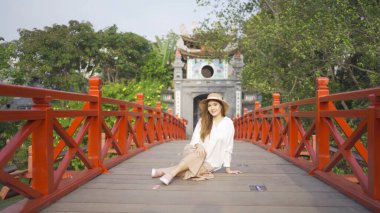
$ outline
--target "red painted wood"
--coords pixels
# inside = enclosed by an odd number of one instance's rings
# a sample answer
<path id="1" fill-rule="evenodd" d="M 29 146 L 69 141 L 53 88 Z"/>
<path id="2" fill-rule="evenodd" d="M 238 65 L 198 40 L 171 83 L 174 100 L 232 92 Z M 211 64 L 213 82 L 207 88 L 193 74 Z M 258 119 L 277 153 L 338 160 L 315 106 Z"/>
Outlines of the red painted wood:
<path id="1" fill-rule="evenodd" d="M 135 124 L 137 141 L 138 147 L 140 147 L 144 148 L 145 139 L 144 120 L 144 110 L 143 106 L 144 102 L 144 96 L 142 93 L 138 93 L 140 94 L 137 94 L 137 103 L 141 105 L 135 108 L 136 112 L 140 115 L 136 118 Z"/>
<path id="2" fill-rule="evenodd" d="M 369 95 L 370 103 L 371 103 L 368 109 L 368 156 L 369 154 L 368 163 L 368 187 L 369 195 L 375 199 L 380 200 L 380 118 L 376 112 L 376 111 L 380 109 L 380 96 L 378 92 L 376 95 L 374 94 Z M 377 210 L 380 211 L 380 208 Z"/>
<path id="3" fill-rule="evenodd" d="M 316 115 L 315 120 L 316 118 L 316 138 L 318 146 L 317 149 L 317 153 L 318 169 L 323 169 L 324 166 L 328 163 L 330 158 L 330 153 L 329 155 L 330 149 L 329 140 L 330 134 L 329 129 L 327 125 L 322 119 L 319 113 L 323 110 L 329 110 L 329 102 L 321 102 L 320 99 L 322 96 L 326 96 L 329 95 L 328 84 L 329 81 L 328 78 L 318 78 L 317 81 L 317 85 L 316 96 L 317 100 L 316 104 L 316 112 L 315 110 Z"/>
<path id="4" fill-rule="evenodd" d="M 102 112 L 102 108 L 101 101 L 102 97 L 101 86 L 102 81 L 101 81 L 100 77 L 94 77 L 92 78 L 91 78 L 89 83 L 90 83 L 89 95 L 95 96 L 96 97 L 96 101 L 90 102 L 89 105 L 89 109 L 97 111 L 97 115 L 93 117 L 92 121 L 89 128 L 88 137 L 88 156 L 90 160 L 96 167 L 100 166 L 100 162 L 101 140 L 101 131 L 102 129 L 101 124 L 103 119 Z"/>
<path id="5" fill-rule="evenodd" d="M 277 116 L 280 112 L 279 108 L 275 106 L 280 104 L 280 94 L 278 93 L 274 93 L 272 96 L 272 101 L 273 99 L 272 106 L 272 121 L 271 130 L 272 128 L 271 134 L 272 138 L 271 145 L 271 149 L 275 149 L 280 139 L 280 128 Z"/>
<path id="6" fill-rule="evenodd" d="M 6 166 L 14 154 L 27 139 L 32 135 L 32 144 L 29 156 L 27 177 L 32 178 L 32 185 L 30 186 L 21 182 L 7 173 L 0 171 L 0 182 L 13 190 L 28 198 L 4 210 L 6 212 L 32 211 L 36 212 L 98 175 L 128 158 L 150 147 L 172 139 L 184 139 L 186 135 L 185 125 L 187 121 L 183 118 L 175 117 L 167 113 L 163 113 L 160 106 L 156 108 L 143 105 L 143 100 L 138 103 L 133 103 L 102 97 L 100 77 L 92 77 L 90 81 L 89 94 L 80 94 L 36 88 L 11 85 L 0 85 L 0 96 L 11 96 L 32 98 L 34 102 L 33 110 L 0 110 L 0 122 L 9 122 L 21 120 L 27 121 L 0 152 L 0 167 Z M 57 100 L 71 100 L 83 102 L 83 108 L 79 110 L 64 109 L 54 110 L 49 106 L 52 99 Z M 74 157 L 78 157 L 84 164 L 86 168 L 81 171 L 66 171 Z M 74 118 L 69 127 L 65 128 L 60 123 L 60 118 Z M 103 104 L 115 105 L 118 109 L 107 111 L 102 109 Z M 116 121 L 111 124 L 106 122 L 107 117 L 114 117 Z M 54 148 L 53 137 L 53 131 L 59 137 Z M 111 151 L 116 155 L 110 158 L 106 155 Z M 87 148 L 82 145 L 87 135 Z M 57 163 L 57 168 L 53 169 L 53 163 Z M 106 136 L 102 142 L 102 134 Z M 134 107 L 137 112 L 131 112 Z"/>
<path id="7" fill-rule="evenodd" d="M 50 106 L 51 96 L 47 96 L 44 98 L 33 98 L 34 105 L 32 106 L 32 110 L 36 109 L 45 111 L 45 117 L 32 133 L 32 163 L 32 175 L 33 179 L 32 183 L 32 187 L 37 190 L 44 195 L 48 195 L 54 191 L 54 184 L 53 151 L 53 123 L 52 110 Z"/>
<path id="8" fill-rule="evenodd" d="M 233 118 L 236 131 L 235 138 L 251 142 L 286 159 L 325 181 L 339 190 L 376 212 L 380 212 L 380 87 L 330 95 L 327 85 L 328 78 L 317 78 L 316 97 L 280 104 L 278 95 L 273 95 L 273 105 L 260 108 L 260 103 L 256 101 L 254 110 L 245 114 L 252 114 L 253 126 L 253 136 L 247 139 L 239 134 L 241 130 L 248 132 L 244 124 L 246 116 Z M 334 103 L 344 100 L 355 100 L 357 99 L 366 100 L 370 103 L 368 108 L 341 110 L 336 108 Z M 353 171 L 352 177 L 358 180 L 359 184 L 347 180 L 347 175 L 334 174 L 332 170 L 342 158 L 346 161 Z M 357 126 L 353 127 L 348 124 L 350 117 L 359 120 Z M 337 153 L 330 153 L 330 143 L 338 147 Z M 302 123 L 307 119 L 311 123 L 305 131 Z M 362 136 L 368 134 L 367 148 L 363 143 Z M 315 110 L 310 111 L 300 110 L 303 105 Z M 366 175 L 363 166 L 368 163 L 368 172 Z M 301 158 L 308 152 L 309 160 Z M 357 156 L 362 157 L 362 162 L 358 162 Z"/>

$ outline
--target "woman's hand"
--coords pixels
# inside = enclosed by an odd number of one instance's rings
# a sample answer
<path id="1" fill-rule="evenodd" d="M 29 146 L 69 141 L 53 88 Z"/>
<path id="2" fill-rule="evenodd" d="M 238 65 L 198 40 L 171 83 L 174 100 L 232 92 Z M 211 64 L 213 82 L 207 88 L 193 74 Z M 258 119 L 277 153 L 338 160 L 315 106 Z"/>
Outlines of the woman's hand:
<path id="1" fill-rule="evenodd" d="M 231 170 L 230 167 L 226 167 L 225 170 L 226 173 L 231 174 L 240 174 L 243 172 L 236 170 Z"/>
<path id="2" fill-rule="evenodd" d="M 199 144 L 197 144 L 195 145 L 196 149 L 195 151 L 196 153 L 199 157 L 206 156 L 206 152 L 203 146 Z"/>

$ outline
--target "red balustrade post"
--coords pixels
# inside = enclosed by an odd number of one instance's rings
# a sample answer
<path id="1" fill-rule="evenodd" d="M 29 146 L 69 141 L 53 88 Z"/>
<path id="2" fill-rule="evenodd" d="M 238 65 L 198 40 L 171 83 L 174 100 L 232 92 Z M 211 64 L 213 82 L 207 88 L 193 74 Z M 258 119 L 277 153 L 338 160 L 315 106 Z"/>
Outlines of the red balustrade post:
<path id="1" fill-rule="evenodd" d="M 127 152 L 127 138 L 128 134 L 127 127 L 128 118 L 128 114 L 127 110 L 126 105 L 120 105 L 119 107 L 119 111 L 123 112 L 123 114 L 121 118 L 120 125 L 117 136 L 118 142 L 118 144 L 121 150 L 122 154 L 126 154 Z"/>
<path id="2" fill-rule="evenodd" d="M 370 196 L 375 199 L 380 200 L 380 119 L 379 115 L 380 109 L 380 97 L 373 94 L 369 96 L 370 101 L 370 105 L 368 109 L 368 168 L 368 191 Z"/>
<path id="3" fill-rule="evenodd" d="M 49 96 L 44 98 L 33 98 L 34 105 L 32 106 L 32 110 L 41 110 L 45 112 L 45 117 L 32 134 L 32 175 L 33 179 L 32 183 L 32 187 L 40 192 L 45 195 L 52 193 L 54 189 L 54 173 L 53 146 L 53 119 L 52 110 L 50 106 L 51 97 Z"/>
<path id="4" fill-rule="evenodd" d="M 186 137 L 186 129 L 187 121 L 184 117 L 183 119 L 183 123 L 182 128 L 183 135 L 182 139 L 184 139 L 185 141 Z"/>
<path id="5" fill-rule="evenodd" d="M 183 139 L 186 139 L 186 129 L 185 124 L 186 126 L 186 120 L 183 118 L 181 118 L 180 126 L 181 138 L 181 139 L 185 140 Z"/>
<path id="6" fill-rule="evenodd" d="M 187 121 L 184 117 L 183 120 L 184 118 L 183 123 L 183 128 L 182 126 L 183 130 L 183 139 L 185 140 L 187 136 L 186 133 L 186 129 Z"/>
<path id="7" fill-rule="evenodd" d="M 243 129 L 242 124 L 242 118 L 239 113 L 237 114 L 238 120 L 238 127 L 239 131 L 238 135 L 238 139 L 242 139 L 242 127 Z"/>
<path id="8" fill-rule="evenodd" d="M 176 135 L 176 131 L 177 121 L 176 119 L 178 115 L 177 115 L 174 117 L 173 115 L 172 120 L 172 126 L 171 130 L 172 128 L 172 133 L 173 139 L 177 139 Z"/>
<path id="9" fill-rule="evenodd" d="M 156 111 L 156 129 L 157 137 L 158 141 L 162 143 L 164 141 L 163 138 L 163 122 L 162 113 L 161 102 L 156 102 L 156 109 L 157 107 L 158 111 Z"/>
<path id="10" fill-rule="evenodd" d="M 266 110 L 261 112 L 261 141 L 262 144 L 265 145 L 267 140 L 268 134 L 267 124 L 267 120 L 266 115 L 267 117 L 268 111 Z"/>
<path id="11" fill-rule="evenodd" d="M 248 139 L 248 127 L 249 129 L 248 124 L 249 124 L 248 115 L 248 110 L 249 109 L 245 108 L 243 110 L 244 115 L 243 118 L 243 133 L 242 131 L 243 135 L 243 139 Z"/>
<path id="12" fill-rule="evenodd" d="M 173 138 L 176 139 L 177 139 L 176 135 L 176 131 L 177 123 L 176 117 L 172 117 L 172 122 L 173 126 L 172 124 L 172 130 Z"/>
<path id="13" fill-rule="evenodd" d="M 102 124 L 102 106 L 101 102 L 102 96 L 101 86 L 102 82 L 101 78 L 97 76 L 95 76 L 90 78 L 89 83 L 90 84 L 89 95 L 92 95 L 97 97 L 97 101 L 95 102 L 90 102 L 89 105 L 89 109 L 91 110 L 95 110 L 96 112 L 96 117 L 95 115 L 89 127 L 88 140 L 88 155 L 89 159 L 93 162 L 94 166 L 99 167 L 100 165 L 101 140 Z"/>
<path id="14" fill-rule="evenodd" d="M 239 118 L 239 124 L 240 122 L 239 127 L 240 130 L 239 137 L 240 140 L 243 139 L 244 124 L 244 114 L 241 114 Z"/>
<path id="15" fill-rule="evenodd" d="M 184 120 L 181 116 L 180 120 L 179 125 L 180 139 L 184 139 L 183 126 L 184 128 Z"/>
<path id="16" fill-rule="evenodd" d="M 137 117 L 135 121 L 135 129 L 136 133 L 137 143 L 140 148 L 145 148 L 144 141 L 145 143 L 145 139 L 144 120 L 144 94 L 142 93 L 138 93 L 137 96 L 137 101 L 136 101 L 140 106 L 137 107 L 136 111 L 139 115 Z"/>
<path id="17" fill-rule="evenodd" d="M 240 139 L 241 133 L 241 120 L 240 115 L 238 112 L 236 115 L 236 139 Z"/>
<path id="18" fill-rule="evenodd" d="M 245 124 L 244 114 L 242 114 L 242 116 L 240 118 L 240 139 L 244 139 Z"/>
<path id="19" fill-rule="evenodd" d="M 178 123 L 179 115 L 177 114 L 173 120 L 173 137 L 176 139 L 178 139 Z"/>
<path id="20" fill-rule="evenodd" d="M 171 138 L 174 139 L 175 139 L 175 121 L 176 123 L 175 118 L 174 116 L 170 116 L 170 130 Z"/>
<path id="21" fill-rule="evenodd" d="M 173 111 L 172 113 L 172 108 L 169 108 L 168 111 L 169 116 L 167 117 L 168 127 L 167 125 L 168 129 L 167 128 L 168 132 L 168 135 L 170 139 L 173 139 L 173 135 L 172 132 L 173 128 L 172 124 L 173 125 L 172 115 Z"/>
<path id="22" fill-rule="evenodd" d="M 179 139 L 180 137 L 180 119 L 181 119 L 179 115 L 180 114 L 177 114 L 176 127 L 175 128 L 176 132 L 175 136 L 176 134 L 176 139 Z"/>
<path id="23" fill-rule="evenodd" d="M 180 128 L 181 120 L 179 119 L 181 119 L 179 115 L 177 115 L 176 125 L 175 130 L 176 128 L 176 139 L 180 139 L 181 135 L 180 137 L 181 134 L 180 133 Z"/>
<path id="24" fill-rule="evenodd" d="M 280 93 L 274 93 L 272 96 L 273 100 L 272 105 L 272 138 L 271 149 L 276 149 L 276 145 L 277 146 L 280 139 L 280 124 L 279 126 L 280 119 L 281 118 L 277 117 L 280 112 L 280 109 L 275 106 L 280 104 Z"/>
<path id="25" fill-rule="evenodd" d="M 253 136 L 252 143 L 253 143 L 257 142 L 259 134 L 259 130 L 260 124 L 259 125 L 260 114 L 259 110 L 260 106 L 260 102 L 259 101 L 255 101 L 254 116 L 253 114 L 254 118 L 253 116 L 254 121 L 253 126 Z"/>
<path id="26" fill-rule="evenodd" d="M 252 140 L 253 134 L 253 112 L 249 113 L 247 115 L 248 124 L 247 135 L 246 139 L 248 140 Z"/>
<path id="27" fill-rule="evenodd" d="M 147 126 L 147 132 L 148 130 L 147 134 L 149 143 L 153 143 L 155 140 L 155 115 L 154 111 L 149 109 L 148 111 L 149 115 Z"/>
<path id="28" fill-rule="evenodd" d="M 164 113 L 163 120 L 163 126 L 164 140 L 166 140 L 170 138 L 169 131 L 168 133 L 169 125 L 169 117 L 168 113 Z"/>
<path id="29" fill-rule="evenodd" d="M 184 139 L 183 129 L 184 123 L 184 122 L 183 118 L 180 118 L 179 127 L 179 131 L 180 135 L 179 133 L 180 136 L 179 137 L 180 139 Z"/>
<path id="30" fill-rule="evenodd" d="M 239 118 L 239 127 L 240 131 L 239 135 L 239 139 L 243 139 L 244 135 L 244 114 L 242 114 Z"/>
<path id="31" fill-rule="evenodd" d="M 233 121 L 235 133 L 234 134 L 234 139 L 237 139 L 237 131 L 238 133 L 237 121 L 236 117 L 233 117 L 232 119 Z"/>
<path id="32" fill-rule="evenodd" d="M 296 118 L 294 116 L 293 118 L 293 113 L 297 111 L 298 111 L 298 106 L 290 106 L 290 108 L 288 116 L 288 131 L 289 149 L 289 155 L 290 157 L 294 157 L 295 156 L 298 145 L 298 130 L 296 122 L 297 122 Z"/>
<path id="33" fill-rule="evenodd" d="M 328 110 L 329 108 L 329 103 L 327 102 L 322 102 L 321 103 L 320 98 L 324 96 L 329 95 L 329 91 L 328 86 L 329 80 L 326 76 L 317 78 L 316 102 L 316 114 L 315 118 L 316 124 L 316 131 L 317 151 L 317 155 L 318 169 L 322 170 L 324 166 L 328 163 L 330 158 L 329 149 L 330 149 L 329 140 L 330 134 L 328 125 L 324 122 L 320 114 L 322 110 Z"/>

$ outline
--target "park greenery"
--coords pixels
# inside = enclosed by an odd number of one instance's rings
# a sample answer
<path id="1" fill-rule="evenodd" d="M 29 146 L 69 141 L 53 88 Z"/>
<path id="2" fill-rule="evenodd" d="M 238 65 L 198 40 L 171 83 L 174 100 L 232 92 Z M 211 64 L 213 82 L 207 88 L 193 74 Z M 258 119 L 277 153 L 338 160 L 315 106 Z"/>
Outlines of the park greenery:
<path id="1" fill-rule="evenodd" d="M 336 1 L 314 0 L 293 0 L 289 1 L 275 0 L 196 0 L 200 6 L 210 6 L 215 9 L 210 13 L 215 17 L 205 21 L 199 31 L 200 34 L 205 34 L 204 39 L 210 47 L 217 49 L 224 46 L 226 42 L 237 43 L 244 56 L 245 66 L 242 73 L 242 86 L 247 90 L 257 91 L 263 94 L 265 105 L 270 104 L 270 97 L 273 92 L 280 92 L 282 101 L 290 101 L 313 96 L 315 87 L 315 78 L 321 76 L 327 76 L 330 80 L 329 86 L 332 93 L 380 86 L 380 2 L 375 0 L 340 0 Z M 222 37 L 229 39 L 214 39 Z"/>

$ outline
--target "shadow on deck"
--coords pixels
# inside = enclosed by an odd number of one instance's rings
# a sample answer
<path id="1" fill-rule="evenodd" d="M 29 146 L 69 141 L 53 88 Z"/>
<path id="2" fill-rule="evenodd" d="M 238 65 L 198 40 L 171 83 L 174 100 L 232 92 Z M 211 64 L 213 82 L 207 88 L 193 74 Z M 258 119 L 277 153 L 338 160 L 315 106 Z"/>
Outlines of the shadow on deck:
<path id="1" fill-rule="evenodd" d="M 243 142 L 235 143 L 232 167 L 244 172 L 240 175 L 229 175 L 222 172 L 215 173 L 215 179 L 204 181 L 185 181 L 178 178 L 173 181 L 171 185 L 167 186 L 162 185 L 159 180 L 150 177 L 151 168 L 171 166 L 178 162 L 181 157 L 181 152 L 184 146 L 188 141 L 166 143 L 152 148 L 131 158 L 111 169 L 109 174 L 104 174 L 92 180 L 45 209 L 43 212 L 174 212 L 178 213 L 197 212 L 253 212 L 257 213 L 264 212 L 343 212 L 347 213 L 354 212 L 369 212 L 366 208 L 315 178 L 309 175 L 303 170 L 295 166 L 291 163 L 254 145 Z M 265 185 L 267 191 L 255 191 L 255 185 Z"/>

